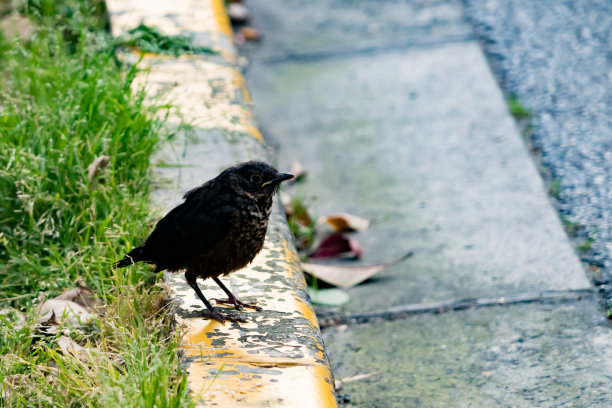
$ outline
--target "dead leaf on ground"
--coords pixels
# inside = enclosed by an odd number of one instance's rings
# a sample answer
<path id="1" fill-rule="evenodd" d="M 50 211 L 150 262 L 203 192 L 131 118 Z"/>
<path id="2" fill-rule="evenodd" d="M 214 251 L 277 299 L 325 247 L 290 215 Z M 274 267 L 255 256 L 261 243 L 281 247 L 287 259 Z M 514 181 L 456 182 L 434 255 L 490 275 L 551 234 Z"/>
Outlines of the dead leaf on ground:
<path id="1" fill-rule="evenodd" d="M 66 300 L 74 302 L 84 307 L 90 311 L 96 313 L 100 315 L 104 315 L 104 306 L 102 302 L 95 294 L 93 290 L 81 284 L 75 288 L 70 290 L 56 297 L 55 299 L 62 300 Z"/>
<path id="2" fill-rule="evenodd" d="M 306 272 L 314 276 L 320 280 L 335 286 L 345 289 L 356 285 L 370 278 L 385 269 L 405 260 L 413 255 L 412 250 L 395 261 L 371 265 L 340 266 L 336 265 L 326 265 L 310 263 L 302 263 L 302 269 Z"/>
<path id="3" fill-rule="evenodd" d="M 88 167 L 88 178 L 90 182 L 93 182 L 95 178 L 99 173 L 103 169 L 107 167 L 110 162 L 110 156 L 103 155 L 96 158 L 92 162 Z"/>
<path id="4" fill-rule="evenodd" d="M 105 312 L 102 302 L 97 298 L 92 290 L 80 284 L 78 287 L 67 291 L 53 299 L 49 299 L 43 302 L 38 308 L 38 322 L 39 326 L 49 327 L 59 325 L 62 321 L 73 327 L 78 326 L 92 319 L 96 315 L 101 315 Z M 50 333 L 54 330 L 45 330 Z"/>
<path id="5" fill-rule="evenodd" d="M 324 239 L 321 242 L 313 252 L 308 255 L 311 258 L 316 259 L 323 258 L 340 257 L 350 259 L 358 259 L 362 254 L 363 250 L 355 239 L 347 237 L 342 233 L 335 232 L 329 235 Z"/>
<path id="6" fill-rule="evenodd" d="M 66 322 L 71 326 L 78 326 L 90 320 L 94 316 L 86 308 L 72 301 L 57 299 L 49 299 L 40 306 L 38 320 L 39 324 L 43 326 L 49 326 L 56 325 L 62 322 Z"/>
<path id="7" fill-rule="evenodd" d="M 367 229 L 370 225 L 370 221 L 352 214 L 346 213 L 339 213 L 336 214 L 320 217 L 317 222 L 317 225 L 328 224 L 337 232 L 342 232 L 361 231 Z"/>
<path id="8" fill-rule="evenodd" d="M 240 28 L 239 32 L 245 40 L 250 41 L 258 41 L 261 39 L 261 35 L 258 30 L 252 27 L 245 26 Z"/>
<path id="9" fill-rule="evenodd" d="M 57 340 L 57 344 L 62 351 L 68 352 L 76 356 L 83 350 L 83 347 L 81 346 L 68 336 L 64 335 Z"/>

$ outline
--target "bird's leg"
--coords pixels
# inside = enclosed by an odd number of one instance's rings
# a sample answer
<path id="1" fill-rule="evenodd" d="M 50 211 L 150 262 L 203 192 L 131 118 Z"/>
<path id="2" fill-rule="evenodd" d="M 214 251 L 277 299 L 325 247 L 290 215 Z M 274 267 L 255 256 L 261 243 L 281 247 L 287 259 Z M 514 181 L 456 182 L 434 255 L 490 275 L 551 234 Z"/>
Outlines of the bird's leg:
<path id="1" fill-rule="evenodd" d="M 196 280 L 196 276 L 187 272 L 185 275 L 188 285 L 193 288 L 197 295 L 204 303 L 208 310 L 208 317 L 223 323 L 227 320 L 234 322 L 247 322 L 244 318 L 227 314 L 223 314 L 216 311 L 205 297 L 198 286 Z"/>
<path id="2" fill-rule="evenodd" d="M 221 289 L 228 295 L 228 300 L 213 299 L 216 303 L 232 305 L 237 309 L 240 310 L 244 307 L 251 308 L 259 311 L 264 310 L 258 306 L 256 302 L 250 303 L 243 302 L 238 299 L 217 277 L 211 278 L 216 282 Z"/>

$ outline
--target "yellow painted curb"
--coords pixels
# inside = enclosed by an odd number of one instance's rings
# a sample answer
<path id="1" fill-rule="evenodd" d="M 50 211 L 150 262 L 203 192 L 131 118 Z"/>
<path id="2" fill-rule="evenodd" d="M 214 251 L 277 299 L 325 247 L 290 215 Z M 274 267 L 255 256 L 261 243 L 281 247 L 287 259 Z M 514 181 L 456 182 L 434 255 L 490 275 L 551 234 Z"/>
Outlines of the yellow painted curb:
<path id="1" fill-rule="evenodd" d="M 248 267 L 225 278 L 232 290 L 248 301 L 256 300 L 264 310 L 235 312 L 248 319 L 249 323 L 221 323 L 194 316 L 193 310 L 202 310 L 201 302 L 184 282 L 184 277 L 176 274 L 169 277 L 172 295 L 183 302 L 178 306 L 177 321 L 186 330 L 183 342 L 185 356 L 189 362 L 188 371 L 190 389 L 201 398 L 202 406 L 239 407 L 336 407 L 332 378 L 315 314 L 306 297 L 306 287 L 294 249 L 286 238 L 284 229 L 277 228 L 268 234 L 264 249 Z M 205 292 L 223 296 L 219 289 L 205 281 L 202 285 Z"/>
<path id="2" fill-rule="evenodd" d="M 223 0 L 211 0 L 211 5 L 214 12 L 215 19 L 217 24 L 217 30 L 227 36 L 231 38 L 233 33 L 230 22 L 225 10 L 225 6 Z"/>
<path id="3" fill-rule="evenodd" d="M 176 323 L 183 334 L 182 345 L 190 390 L 200 407 L 336 407 L 333 380 L 316 316 L 310 303 L 306 286 L 281 207 L 275 204 L 264 248 L 249 266 L 222 279 L 232 292 L 244 300 L 258 302 L 263 311 L 242 310 L 233 312 L 248 318 L 248 323 L 220 323 L 199 317 L 204 308 L 181 274 L 170 274 L 166 280 L 176 311 Z M 237 162 L 251 159 L 266 160 L 266 149 L 252 113 L 250 97 L 242 72 L 236 67 L 231 28 L 222 0 L 107 0 L 113 34 L 117 35 L 142 23 L 156 27 L 167 35 L 190 34 L 202 41 L 211 41 L 205 45 L 220 51 L 219 55 L 191 55 L 172 58 L 148 54 L 141 63 L 149 70 L 134 82 L 135 87 L 145 87 L 148 96 L 156 103 L 167 103 L 174 107 L 166 121 L 172 126 L 187 123 L 193 126 L 189 135 L 178 133 L 173 142 L 165 145 L 157 157 L 160 162 L 181 164 L 156 168 L 155 173 L 164 180 L 164 187 L 153 192 L 153 203 L 166 212 L 178 204 L 184 192 L 216 175 L 221 169 Z M 214 283 L 199 281 L 200 286 L 208 299 L 225 296 Z"/>

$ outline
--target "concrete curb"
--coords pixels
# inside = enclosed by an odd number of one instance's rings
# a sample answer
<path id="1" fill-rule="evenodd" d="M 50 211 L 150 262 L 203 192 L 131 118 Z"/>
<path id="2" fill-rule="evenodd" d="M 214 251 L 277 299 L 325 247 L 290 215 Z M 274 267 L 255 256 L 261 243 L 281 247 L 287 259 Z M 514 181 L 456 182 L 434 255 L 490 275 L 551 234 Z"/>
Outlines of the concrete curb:
<path id="1" fill-rule="evenodd" d="M 197 316 L 203 307 L 180 273 L 167 276 L 167 284 L 176 305 L 176 320 L 184 334 L 182 342 L 189 385 L 200 406 L 247 407 L 336 407 L 332 377 L 316 317 L 311 306 L 297 256 L 279 204 L 274 207 L 264 249 L 249 267 L 225 277 L 226 284 L 243 299 L 257 301 L 264 310 L 260 312 L 246 311 L 239 312 L 250 320 L 246 324 L 228 323 L 224 325 Z M 176 136 L 164 145 L 156 159 L 155 178 L 158 187 L 153 194 L 154 204 L 164 212 L 179 204 L 183 192 L 215 176 L 220 170 L 237 162 L 254 159 L 267 160 L 266 148 L 255 124 L 244 79 L 236 64 L 236 52 L 231 39 L 232 31 L 221 0 L 183 0 L 172 2 L 157 0 L 106 0 L 114 36 L 142 23 L 152 26 L 169 35 L 192 35 L 195 45 L 209 47 L 217 51 L 217 55 L 189 55 L 176 58 L 147 54 L 142 63 L 148 68 L 148 74 L 138 77 L 136 86 L 146 83 L 147 96 L 159 103 L 168 101 L 174 108 L 168 119 L 168 124 L 177 126 Z M 225 297 L 215 284 L 199 284 L 208 297 Z M 193 127 L 181 132 L 180 124 L 187 122 Z"/>

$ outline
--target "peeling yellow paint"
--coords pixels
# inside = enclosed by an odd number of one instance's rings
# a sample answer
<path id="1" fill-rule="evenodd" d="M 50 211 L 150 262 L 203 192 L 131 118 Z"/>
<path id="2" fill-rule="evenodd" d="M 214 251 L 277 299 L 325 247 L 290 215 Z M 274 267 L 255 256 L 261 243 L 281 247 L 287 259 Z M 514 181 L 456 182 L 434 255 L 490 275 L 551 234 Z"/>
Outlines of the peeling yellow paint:
<path id="1" fill-rule="evenodd" d="M 176 308 L 176 320 L 184 334 L 181 343 L 187 367 L 189 386 L 202 407 L 269 407 L 324 408 L 336 406 L 332 377 L 314 310 L 308 302 L 306 285 L 299 266 L 299 259 L 288 239 L 288 230 L 277 206 L 273 214 L 264 249 L 249 266 L 222 279 L 232 291 L 245 300 L 255 299 L 264 310 L 229 311 L 247 317 L 248 323 L 221 323 L 200 317 L 203 306 L 181 274 L 171 274 L 166 282 L 172 298 L 179 299 Z M 194 55 L 175 58 L 149 54 L 143 57 L 141 66 L 148 68 L 147 73 L 139 75 L 134 82 L 135 87 L 145 86 L 148 97 L 158 104 L 166 103 L 173 107 L 168 118 L 170 124 L 187 123 L 201 130 L 213 129 L 228 137 L 229 143 L 254 146 L 248 153 L 263 151 L 262 136 L 254 123 L 250 97 L 243 74 L 234 66 L 235 50 L 231 47 L 232 31 L 222 0 L 179 0 L 172 2 L 161 0 L 107 0 L 114 35 L 143 23 L 156 26 L 169 35 L 191 32 L 211 39 L 212 47 L 219 50 L 226 61 L 220 64 L 218 56 L 209 59 Z M 224 297 L 217 286 L 209 282 L 204 282 L 200 284 L 207 297 Z"/>
<path id="2" fill-rule="evenodd" d="M 252 125 L 248 125 L 248 132 L 254 137 L 259 140 L 263 142 L 263 137 L 261 133 L 256 127 Z"/>
<path id="3" fill-rule="evenodd" d="M 252 103 L 251 98 L 246 85 L 246 81 L 240 70 L 236 69 L 235 68 L 234 85 L 235 89 L 238 89 L 242 91 L 242 96 L 244 100 L 248 103 Z"/>
<path id="4" fill-rule="evenodd" d="M 148 96 L 154 103 L 164 103 L 175 107 L 176 114 L 172 114 L 167 118 L 167 122 L 177 124 L 186 122 L 197 128 L 206 129 L 223 129 L 229 132 L 240 132 L 263 141 L 261 134 L 252 123 L 253 117 L 248 103 L 237 97 L 243 93 L 243 89 L 235 88 L 236 77 L 242 77 L 234 68 L 226 67 L 210 61 L 203 60 L 188 56 L 183 56 L 178 59 L 172 60 L 153 58 L 144 58 L 140 66 L 146 67 L 148 71 L 146 76 L 138 76 L 132 85 L 137 88 L 145 86 Z"/>
<path id="5" fill-rule="evenodd" d="M 336 407 L 332 378 L 313 309 L 304 299 L 305 283 L 299 267 L 297 255 L 283 235 L 279 234 L 267 240 L 264 249 L 249 267 L 228 276 L 232 289 L 247 299 L 257 299 L 264 310 L 260 312 L 242 310 L 241 314 L 248 319 L 248 323 L 232 324 L 223 324 L 198 317 L 178 318 L 185 334 L 182 343 L 184 354 L 189 361 L 188 378 L 190 387 L 202 399 L 201 406 L 211 406 L 278 407 Z M 180 275 L 174 275 L 169 282 L 170 288 L 179 293 L 184 303 L 179 306 L 183 310 L 202 309 L 201 304 L 189 288 L 183 293 L 181 288 L 185 286 Z M 207 294 L 214 290 L 215 297 L 219 290 L 205 281 L 201 286 Z M 263 282 L 275 282 L 269 287 L 257 289 L 257 285 Z M 285 331 L 277 334 L 273 331 L 283 327 Z M 283 282 L 292 282 L 294 286 L 288 287 Z M 296 398 L 299 394 L 308 398 Z"/>

